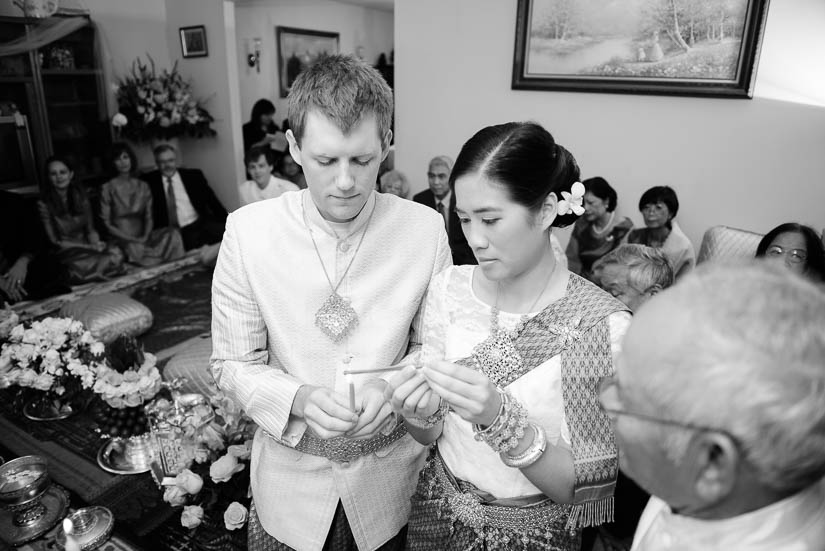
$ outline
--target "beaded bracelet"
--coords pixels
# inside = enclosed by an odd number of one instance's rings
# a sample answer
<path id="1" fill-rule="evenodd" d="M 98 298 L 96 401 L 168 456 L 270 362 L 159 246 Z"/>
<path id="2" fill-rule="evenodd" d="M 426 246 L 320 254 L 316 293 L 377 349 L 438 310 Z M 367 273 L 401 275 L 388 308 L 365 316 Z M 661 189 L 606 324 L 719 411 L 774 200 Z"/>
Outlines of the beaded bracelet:
<path id="1" fill-rule="evenodd" d="M 533 440 L 526 450 L 516 456 L 512 456 L 504 452 L 500 453 L 500 457 L 503 463 L 509 467 L 521 469 L 528 467 L 537 461 L 542 455 L 546 449 L 547 440 L 546 439 L 546 433 L 543 427 L 532 422 L 528 424 L 532 427 L 534 434 Z"/>
<path id="2" fill-rule="evenodd" d="M 436 412 L 426 418 L 410 417 L 406 417 L 404 418 L 407 423 L 414 427 L 422 429 L 428 429 L 434 427 L 443 420 L 450 407 L 442 400 L 439 405 L 439 407 Z"/>
<path id="3" fill-rule="evenodd" d="M 477 424 L 473 424 L 474 437 L 476 441 L 485 441 L 493 436 L 505 427 L 512 400 L 509 394 L 500 389 L 496 389 L 500 397 L 500 407 L 495 418 L 490 423 L 486 428 L 482 428 Z"/>
<path id="4" fill-rule="evenodd" d="M 490 425 L 483 429 L 477 424 L 473 425 L 476 440 L 485 442 L 495 451 L 501 453 L 517 447 L 519 441 L 524 435 L 524 429 L 527 425 L 527 412 L 520 403 L 516 401 L 507 393 L 499 389 L 502 401 L 499 413 Z"/>

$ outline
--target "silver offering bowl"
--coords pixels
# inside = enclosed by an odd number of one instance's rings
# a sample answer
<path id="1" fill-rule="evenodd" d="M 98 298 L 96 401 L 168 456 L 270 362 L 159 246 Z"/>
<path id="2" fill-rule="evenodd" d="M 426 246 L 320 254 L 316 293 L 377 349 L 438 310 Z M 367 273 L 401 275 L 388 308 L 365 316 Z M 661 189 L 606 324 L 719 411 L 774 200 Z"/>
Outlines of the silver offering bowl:
<path id="1" fill-rule="evenodd" d="M 53 527 L 66 513 L 69 499 L 67 492 L 58 486 L 53 484 L 48 473 L 46 460 L 39 456 L 31 455 L 12 460 L 0 466 L 0 506 L 5 510 L 0 510 L 0 539 L 16 547 L 41 536 Z"/>
<path id="2" fill-rule="evenodd" d="M 14 525 L 19 526 L 30 526 L 38 522 L 45 515 L 45 508 L 39 500 L 52 483 L 48 474 L 46 461 L 39 456 L 31 455 L 12 460 L 0 466 L 0 503 L 5 508 L 14 512 Z"/>

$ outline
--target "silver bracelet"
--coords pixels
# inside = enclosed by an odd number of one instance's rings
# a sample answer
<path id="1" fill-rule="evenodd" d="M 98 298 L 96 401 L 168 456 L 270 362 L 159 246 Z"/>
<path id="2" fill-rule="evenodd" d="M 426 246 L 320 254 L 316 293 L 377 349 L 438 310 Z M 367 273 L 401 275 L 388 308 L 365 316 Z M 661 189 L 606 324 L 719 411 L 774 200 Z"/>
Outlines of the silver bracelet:
<path id="1" fill-rule="evenodd" d="M 449 408 L 442 400 L 437 411 L 433 414 L 425 418 L 411 417 L 404 417 L 405 421 L 412 426 L 421 429 L 428 429 L 434 427 L 443 420 Z"/>
<path id="2" fill-rule="evenodd" d="M 500 453 L 500 457 L 503 463 L 508 467 L 521 469 L 529 466 L 536 462 L 545 452 L 547 443 L 545 430 L 541 426 L 531 422 L 529 425 L 533 428 L 534 436 L 533 440 L 525 451 L 515 456 L 512 456 L 505 452 Z"/>

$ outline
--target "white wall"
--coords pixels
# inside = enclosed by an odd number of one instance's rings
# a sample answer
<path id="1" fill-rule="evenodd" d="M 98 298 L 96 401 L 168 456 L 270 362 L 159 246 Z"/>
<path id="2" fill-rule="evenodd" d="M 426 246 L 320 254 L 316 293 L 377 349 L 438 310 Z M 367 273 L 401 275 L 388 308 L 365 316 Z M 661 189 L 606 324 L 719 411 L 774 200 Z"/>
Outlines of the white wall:
<path id="1" fill-rule="evenodd" d="M 167 36 L 172 64 L 177 62 L 180 72 L 191 80 L 195 94 L 206 101 L 205 106 L 215 119 L 213 126 L 217 133 L 215 138 L 189 139 L 180 139 L 180 146 L 185 166 L 202 169 L 211 186 L 228 210 L 232 210 L 239 205 L 237 186 L 244 173 L 242 165 L 241 141 L 241 119 L 238 107 L 238 79 L 235 46 L 235 23 L 233 3 L 225 0 L 168 0 L 166 6 Z M 182 58 L 178 33 L 179 27 L 205 25 L 208 50 L 208 57 Z"/>
<path id="2" fill-rule="evenodd" d="M 364 58 L 374 64 L 381 52 L 388 55 L 394 46 L 393 13 L 341 3 L 330 0 L 269 0 L 236 2 L 237 39 L 237 60 L 240 76 L 241 110 L 244 121 L 248 120 L 254 103 L 261 98 L 271 99 L 276 107 L 275 121 L 279 124 L 287 116 L 286 99 L 280 97 L 275 26 L 284 26 L 340 33 L 339 45 L 341 53 L 355 54 L 357 46 L 362 46 Z M 255 37 L 262 38 L 261 73 L 249 67 L 246 60 L 248 46 Z"/>
<path id="3" fill-rule="evenodd" d="M 823 76 L 822 54 L 825 50 L 825 3 L 820 0 L 776 0 L 771 3 L 754 100 L 709 99 L 656 96 L 517 91 L 510 89 L 513 57 L 516 2 L 496 0 L 397 0 L 395 9 L 396 69 L 396 166 L 407 174 L 415 191 L 425 188 L 427 161 L 438 153 L 456 156 L 463 142 L 483 126 L 514 120 L 537 120 L 577 157 L 584 177 L 602 175 L 619 191 L 620 210 L 641 224 L 636 202 L 643 191 L 653 185 L 673 185 L 681 199 L 679 222 L 698 248 L 702 234 L 710 225 L 723 224 L 764 232 L 783 221 L 794 220 L 825 227 L 825 176 L 825 108 L 759 97 L 761 82 L 781 83 L 807 98 L 822 98 L 825 85 L 805 76 L 812 73 Z"/>

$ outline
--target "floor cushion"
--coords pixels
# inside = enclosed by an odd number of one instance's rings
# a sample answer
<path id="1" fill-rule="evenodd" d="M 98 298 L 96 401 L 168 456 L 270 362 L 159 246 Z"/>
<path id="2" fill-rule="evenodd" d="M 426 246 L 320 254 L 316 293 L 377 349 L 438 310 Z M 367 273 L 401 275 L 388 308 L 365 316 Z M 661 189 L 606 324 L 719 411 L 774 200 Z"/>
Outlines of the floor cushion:
<path id="1" fill-rule="evenodd" d="M 120 335 L 138 336 L 144 333 L 152 326 L 153 320 L 152 312 L 144 305 L 124 294 L 118 293 L 105 293 L 97 295 L 91 295 L 63 305 L 60 310 L 60 317 L 70 317 L 82 322 L 94 337 L 106 343 L 110 342 Z"/>
<path id="2" fill-rule="evenodd" d="M 211 335 L 204 335 L 194 338 L 190 344 L 173 355 L 163 369 L 163 379 L 169 381 L 180 376 L 186 379 L 180 390 L 184 393 L 197 393 L 209 396 L 215 394 L 217 387 L 214 382 L 210 369 L 209 362 L 212 351 L 212 340 Z"/>

